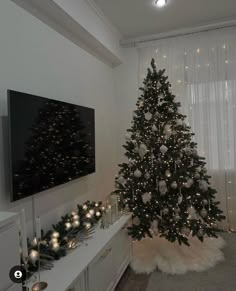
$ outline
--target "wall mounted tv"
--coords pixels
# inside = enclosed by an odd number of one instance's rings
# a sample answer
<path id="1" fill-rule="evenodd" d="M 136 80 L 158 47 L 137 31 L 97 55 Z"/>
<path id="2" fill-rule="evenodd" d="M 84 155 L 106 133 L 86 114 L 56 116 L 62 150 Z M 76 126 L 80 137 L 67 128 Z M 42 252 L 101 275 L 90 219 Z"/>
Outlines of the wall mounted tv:
<path id="1" fill-rule="evenodd" d="M 11 90 L 8 90 L 8 107 L 10 134 L 11 170 L 11 201 L 18 200 L 86 175 L 95 172 L 95 136 L 94 109 L 32 95 Z"/>

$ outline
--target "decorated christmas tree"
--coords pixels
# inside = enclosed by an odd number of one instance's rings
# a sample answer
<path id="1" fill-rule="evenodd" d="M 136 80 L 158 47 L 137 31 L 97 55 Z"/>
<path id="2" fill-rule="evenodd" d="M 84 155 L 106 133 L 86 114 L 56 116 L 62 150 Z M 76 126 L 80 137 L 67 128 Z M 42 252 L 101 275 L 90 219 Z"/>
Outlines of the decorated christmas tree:
<path id="1" fill-rule="evenodd" d="M 155 62 L 152 58 L 151 66 L 141 88 L 142 93 L 137 102 L 137 108 L 134 113 L 131 129 L 127 129 L 125 149 L 128 161 L 121 164 L 121 168 L 115 182 L 116 186 L 115 193 L 119 195 L 121 204 L 133 214 L 132 224 L 129 228 L 129 234 L 136 240 L 157 235 L 173 242 L 177 241 L 189 245 L 188 235 L 196 236 L 203 242 L 204 236 L 217 237 L 217 223 L 223 219 L 222 210 L 218 209 L 219 202 L 215 201 L 216 190 L 210 187 L 209 176 L 206 169 L 204 158 L 199 156 L 197 150 L 197 144 L 191 139 L 194 135 L 185 121 L 186 116 L 180 113 L 179 109 L 181 104 L 175 101 L 175 97 L 171 91 L 171 86 L 164 74 L 165 70 L 157 70 Z"/>

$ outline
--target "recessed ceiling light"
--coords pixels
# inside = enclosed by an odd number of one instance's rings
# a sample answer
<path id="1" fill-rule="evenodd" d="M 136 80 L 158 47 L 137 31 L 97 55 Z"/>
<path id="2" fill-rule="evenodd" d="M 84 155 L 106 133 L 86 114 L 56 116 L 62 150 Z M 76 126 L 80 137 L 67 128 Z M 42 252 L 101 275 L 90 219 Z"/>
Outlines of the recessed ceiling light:
<path id="1" fill-rule="evenodd" d="M 167 0 L 155 0 L 154 4 L 158 7 L 162 7 L 166 5 L 167 4 Z"/>

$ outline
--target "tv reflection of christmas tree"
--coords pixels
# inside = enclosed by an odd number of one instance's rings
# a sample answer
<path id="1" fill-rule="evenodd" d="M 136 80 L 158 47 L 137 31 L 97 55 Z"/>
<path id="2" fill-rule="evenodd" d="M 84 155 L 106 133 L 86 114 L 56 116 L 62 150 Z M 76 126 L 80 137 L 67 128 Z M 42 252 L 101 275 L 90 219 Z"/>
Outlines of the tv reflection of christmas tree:
<path id="1" fill-rule="evenodd" d="M 86 131 L 92 126 L 87 123 L 87 127 L 82 123 L 79 108 L 71 104 L 64 103 L 48 100 L 41 109 L 31 129 L 31 136 L 25 144 L 25 157 L 17 171 L 14 175 L 14 192 L 21 198 L 28 195 L 39 192 L 60 184 L 64 183 L 81 176 L 91 173 L 95 169 L 91 169 L 91 165 L 94 165 L 94 150 L 91 144 L 92 133 Z"/>

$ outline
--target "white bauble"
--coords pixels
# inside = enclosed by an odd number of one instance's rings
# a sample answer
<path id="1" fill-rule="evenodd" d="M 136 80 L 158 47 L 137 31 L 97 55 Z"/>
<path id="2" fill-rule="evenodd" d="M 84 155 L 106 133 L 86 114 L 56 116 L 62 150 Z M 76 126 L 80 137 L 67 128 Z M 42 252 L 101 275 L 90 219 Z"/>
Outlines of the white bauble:
<path id="1" fill-rule="evenodd" d="M 192 149 L 190 147 L 186 147 L 184 150 L 186 155 L 188 155 L 188 156 L 192 154 Z"/>
<path id="2" fill-rule="evenodd" d="M 198 154 L 197 148 L 196 150 L 195 148 L 191 150 L 193 151 L 192 152 L 194 156 L 197 156 Z"/>
<path id="3" fill-rule="evenodd" d="M 143 142 L 141 145 L 140 143 L 139 150 L 139 154 L 141 158 L 145 158 L 144 157 L 148 151 L 147 147 Z"/>
<path id="4" fill-rule="evenodd" d="M 170 170 L 166 170 L 165 173 L 166 178 L 167 177 L 171 177 L 172 174 L 171 174 Z"/>
<path id="5" fill-rule="evenodd" d="M 147 178 L 147 180 L 150 179 L 150 173 L 148 172 L 146 172 L 144 176 L 146 180 Z"/>
<path id="6" fill-rule="evenodd" d="M 179 221 L 181 218 L 177 213 L 174 217 L 175 222 L 176 221 Z"/>
<path id="7" fill-rule="evenodd" d="M 139 217 L 135 216 L 132 221 L 133 224 L 138 226 L 139 224 L 140 226 L 140 221 Z"/>
<path id="8" fill-rule="evenodd" d="M 152 119 L 152 114 L 150 112 L 146 112 L 148 113 L 145 113 L 145 119 L 148 121 Z"/>
<path id="9" fill-rule="evenodd" d="M 123 184 L 125 182 L 125 178 L 121 175 L 117 178 L 117 181 L 118 183 Z"/>
<path id="10" fill-rule="evenodd" d="M 180 158 L 177 158 L 176 163 L 178 165 L 180 165 L 182 162 Z"/>
<path id="11" fill-rule="evenodd" d="M 131 141 L 132 137 L 131 139 L 131 133 L 126 133 L 125 138 L 127 141 Z"/>
<path id="12" fill-rule="evenodd" d="M 196 172 L 199 172 L 197 173 L 201 172 L 202 168 L 200 166 L 196 168 Z"/>
<path id="13" fill-rule="evenodd" d="M 164 127 L 164 132 L 166 135 L 168 137 L 172 135 L 172 129 L 170 124 L 166 124 Z"/>
<path id="14" fill-rule="evenodd" d="M 201 202 L 203 202 L 203 205 L 208 205 L 208 201 L 205 199 Z"/>
<path id="15" fill-rule="evenodd" d="M 39 257 L 39 255 L 38 251 L 34 250 L 31 250 L 29 254 L 29 261 L 33 264 L 34 264 L 38 261 Z"/>
<path id="16" fill-rule="evenodd" d="M 160 148 L 161 153 L 164 154 L 168 151 L 168 148 L 164 145 L 163 144 Z"/>
<path id="17" fill-rule="evenodd" d="M 137 145 L 136 145 L 134 149 L 133 148 L 134 153 L 139 153 L 139 149 Z"/>
<path id="18" fill-rule="evenodd" d="M 136 169 L 134 173 L 134 175 L 136 178 L 140 178 L 142 176 L 142 172 L 138 169 Z"/>
<path id="19" fill-rule="evenodd" d="M 183 185 L 187 188 L 191 188 L 194 183 L 193 179 L 189 178 L 191 179 L 188 179 L 186 183 Z"/>
<path id="20" fill-rule="evenodd" d="M 171 188 L 173 189 L 177 189 L 178 186 L 176 181 L 175 181 L 171 183 Z"/>
<path id="21" fill-rule="evenodd" d="M 147 192 L 143 194 L 142 195 L 142 200 L 145 205 L 147 203 L 150 202 L 151 198 L 152 197 L 151 192 Z"/>
<path id="22" fill-rule="evenodd" d="M 202 217 L 206 217 L 208 213 L 206 209 L 204 207 L 200 212 L 200 213 Z"/>
<path id="23" fill-rule="evenodd" d="M 152 131 L 155 132 L 158 130 L 155 124 L 152 126 Z"/>
<path id="24" fill-rule="evenodd" d="M 207 173 L 207 169 L 204 167 L 203 166 L 202 171 L 203 173 Z"/>
<path id="25" fill-rule="evenodd" d="M 204 180 L 200 180 L 199 183 L 199 189 L 204 192 L 206 192 L 208 189 L 208 185 L 206 181 Z"/>
<path id="26" fill-rule="evenodd" d="M 197 173 L 195 173 L 194 178 L 196 179 L 200 179 L 200 175 L 197 171 Z"/>
<path id="27" fill-rule="evenodd" d="M 181 119 L 177 119 L 176 122 L 177 127 L 178 126 L 182 126 L 183 124 L 183 120 Z"/>
<path id="28" fill-rule="evenodd" d="M 169 213 L 169 209 L 165 207 L 162 212 L 165 216 L 166 215 Z"/>
<path id="29" fill-rule="evenodd" d="M 189 228 L 184 226 L 184 227 L 181 228 L 181 233 L 184 235 L 189 236 L 190 232 L 191 232 Z"/>
<path id="30" fill-rule="evenodd" d="M 178 204 L 181 204 L 183 200 L 183 196 L 181 194 L 178 198 Z"/>

